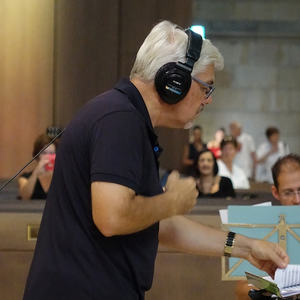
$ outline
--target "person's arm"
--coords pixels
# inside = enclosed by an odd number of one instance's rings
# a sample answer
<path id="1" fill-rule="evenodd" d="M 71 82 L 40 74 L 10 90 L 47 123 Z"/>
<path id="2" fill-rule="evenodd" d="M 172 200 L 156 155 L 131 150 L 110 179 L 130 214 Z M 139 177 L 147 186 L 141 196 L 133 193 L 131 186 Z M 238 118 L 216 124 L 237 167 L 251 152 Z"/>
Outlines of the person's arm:
<path id="1" fill-rule="evenodd" d="M 142 230 L 163 219 L 178 214 L 183 214 L 190 210 L 196 203 L 196 198 L 198 193 L 195 187 L 195 180 L 192 178 L 179 178 L 179 173 L 174 171 L 169 175 L 166 187 L 166 192 L 152 197 L 137 196 L 133 190 L 127 187 L 113 183 L 103 182 L 93 182 L 91 187 L 92 195 L 92 212 L 94 223 L 102 234 L 107 237 L 117 235 L 121 235 L 130 234 Z"/>
<path id="2" fill-rule="evenodd" d="M 222 256 L 224 252 L 224 247 L 227 236 L 227 232 L 205 226 L 190 220 L 182 216 L 174 216 L 160 222 L 159 239 L 160 243 L 164 245 L 181 251 L 199 255 Z M 256 267 L 268 273 L 273 276 L 277 267 L 283 268 L 287 266 L 289 259 L 285 251 L 277 244 L 266 241 L 248 238 L 244 236 L 237 234 L 235 238 L 234 246 L 232 252 L 232 256 L 242 258 L 247 260 Z"/>
<path id="3" fill-rule="evenodd" d="M 182 164 L 185 166 L 192 166 L 194 164 L 194 160 L 190 159 L 189 156 L 189 146 L 187 145 L 184 146 L 182 161 Z"/>
<path id="4" fill-rule="evenodd" d="M 18 179 L 19 191 L 19 195 L 23 200 L 27 200 L 31 199 L 35 185 L 37 180 L 37 176 L 36 173 L 33 172 L 31 176 L 29 178 L 21 177 Z"/>

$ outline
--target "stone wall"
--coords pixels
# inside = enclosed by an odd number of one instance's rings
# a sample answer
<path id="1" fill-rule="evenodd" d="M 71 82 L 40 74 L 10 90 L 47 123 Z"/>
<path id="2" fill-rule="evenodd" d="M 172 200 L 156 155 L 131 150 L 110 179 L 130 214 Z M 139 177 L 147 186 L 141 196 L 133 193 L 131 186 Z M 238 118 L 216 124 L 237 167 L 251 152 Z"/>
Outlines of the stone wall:
<path id="1" fill-rule="evenodd" d="M 281 132 L 281 139 L 289 144 L 291 151 L 300 153 L 300 24 L 299 19 L 300 1 L 294 0 L 276 0 L 272 1 L 254 0 L 233 0 L 229 1 L 215 0 L 194 0 L 193 23 L 206 25 L 206 37 L 211 40 L 219 48 L 225 59 L 225 67 L 223 71 L 216 74 L 216 84 L 217 88 L 214 95 L 212 104 L 208 106 L 197 121 L 204 129 L 204 137 L 206 141 L 212 138 L 215 130 L 222 126 L 228 127 L 229 122 L 233 120 L 239 121 L 243 126 L 245 131 L 253 135 L 257 146 L 265 139 L 264 133 L 267 126 L 277 126 Z"/>

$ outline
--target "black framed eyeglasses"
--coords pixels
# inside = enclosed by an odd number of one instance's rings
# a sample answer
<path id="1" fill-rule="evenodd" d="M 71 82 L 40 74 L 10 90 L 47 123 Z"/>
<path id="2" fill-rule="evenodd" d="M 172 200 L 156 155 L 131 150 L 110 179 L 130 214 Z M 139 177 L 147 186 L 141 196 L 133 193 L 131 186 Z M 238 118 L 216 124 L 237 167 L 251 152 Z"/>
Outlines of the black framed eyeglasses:
<path id="1" fill-rule="evenodd" d="M 206 88 L 208 89 L 205 93 L 205 99 L 208 99 L 211 95 L 215 89 L 215 86 L 213 85 L 211 85 L 193 76 L 192 75 L 192 79 L 198 83 L 202 85 Z"/>

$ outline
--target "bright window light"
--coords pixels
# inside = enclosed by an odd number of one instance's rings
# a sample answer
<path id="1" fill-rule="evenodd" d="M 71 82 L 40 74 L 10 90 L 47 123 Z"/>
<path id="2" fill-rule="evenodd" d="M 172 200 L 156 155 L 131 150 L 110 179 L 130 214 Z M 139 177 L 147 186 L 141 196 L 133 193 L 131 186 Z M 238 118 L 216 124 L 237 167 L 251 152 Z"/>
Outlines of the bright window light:
<path id="1" fill-rule="evenodd" d="M 205 27 L 201 25 L 192 25 L 190 29 L 195 32 L 201 35 L 204 40 L 205 38 Z"/>

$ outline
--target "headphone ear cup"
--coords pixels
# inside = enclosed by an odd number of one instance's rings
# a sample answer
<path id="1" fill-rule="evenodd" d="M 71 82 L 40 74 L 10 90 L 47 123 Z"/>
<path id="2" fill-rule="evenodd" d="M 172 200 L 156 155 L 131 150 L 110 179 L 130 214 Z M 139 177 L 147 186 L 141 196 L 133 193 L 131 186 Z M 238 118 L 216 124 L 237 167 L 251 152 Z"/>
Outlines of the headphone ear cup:
<path id="1" fill-rule="evenodd" d="M 162 100 L 169 104 L 175 104 L 182 100 L 185 97 L 189 90 L 191 85 L 191 75 L 189 71 L 182 69 L 174 62 L 170 62 L 162 66 L 157 72 L 155 78 L 155 83 L 156 89 Z"/>

